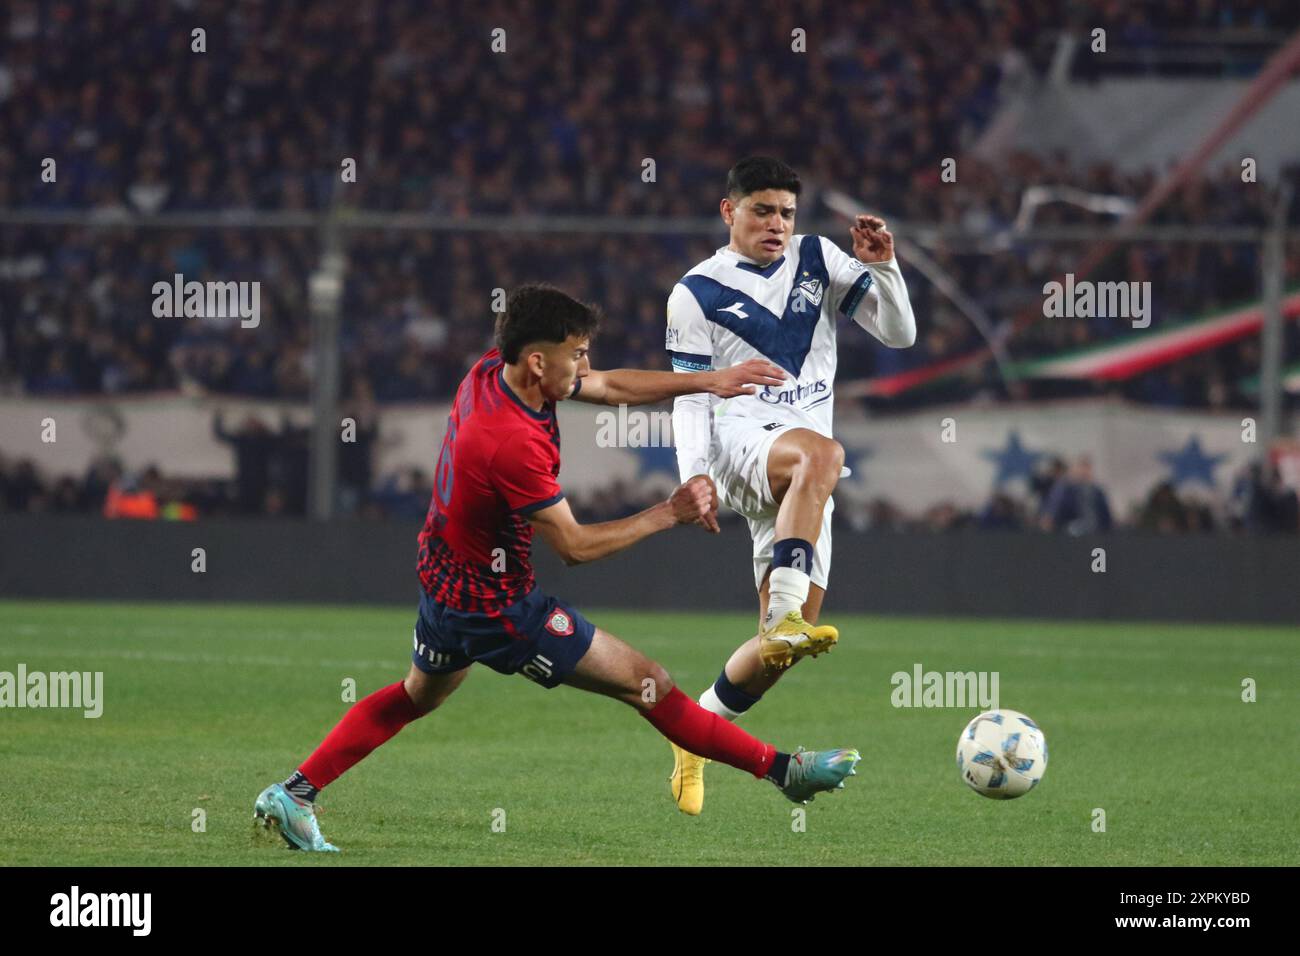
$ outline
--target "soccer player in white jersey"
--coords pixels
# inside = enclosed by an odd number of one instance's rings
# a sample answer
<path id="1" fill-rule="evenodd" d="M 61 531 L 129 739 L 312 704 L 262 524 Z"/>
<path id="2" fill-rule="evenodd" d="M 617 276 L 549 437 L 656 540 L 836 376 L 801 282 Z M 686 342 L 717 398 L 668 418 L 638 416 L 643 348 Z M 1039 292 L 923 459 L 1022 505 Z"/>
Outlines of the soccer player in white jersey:
<path id="1" fill-rule="evenodd" d="M 753 563 L 760 610 L 759 634 L 735 649 L 716 682 L 699 697 L 703 707 L 733 722 L 757 701 L 797 659 L 829 650 L 839 638 L 835 627 L 817 626 L 830 568 L 832 492 L 841 475 L 845 452 L 831 436 L 837 319 L 849 318 L 890 348 L 912 346 L 917 331 L 904 280 L 893 254 L 893 239 L 882 218 L 860 215 L 850 230 L 854 258 L 822 236 L 793 234 L 800 179 L 790 166 L 765 156 L 741 160 L 729 173 L 719 212 L 730 230 L 730 243 L 686 273 L 669 295 L 666 345 L 675 370 L 686 372 L 729 366 L 760 356 L 783 366 L 790 380 L 748 396 L 718 400 L 706 395 L 678 397 L 674 403 L 673 424 L 681 479 L 704 475 L 714 484 L 715 498 L 747 518 L 753 541 Z M 675 765 L 669 786 L 680 810 L 695 816 L 703 809 L 703 760 L 673 745 Z"/>

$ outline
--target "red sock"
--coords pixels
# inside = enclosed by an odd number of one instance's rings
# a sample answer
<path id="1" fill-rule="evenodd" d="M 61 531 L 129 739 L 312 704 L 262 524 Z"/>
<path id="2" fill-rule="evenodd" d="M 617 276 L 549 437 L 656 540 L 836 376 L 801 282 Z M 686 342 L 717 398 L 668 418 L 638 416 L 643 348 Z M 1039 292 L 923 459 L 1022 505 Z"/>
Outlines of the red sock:
<path id="1" fill-rule="evenodd" d="M 762 742 L 726 720 L 701 707 L 674 686 L 672 691 L 643 716 L 666 738 L 693 754 L 718 761 L 749 772 L 761 779 L 772 765 L 777 751 L 773 745 Z"/>
<path id="2" fill-rule="evenodd" d="M 322 789 L 394 735 L 406 724 L 422 716 L 405 691 L 403 682 L 399 681 L 367 696 L 353 706 L 299 769 L 314 787 Z"/>

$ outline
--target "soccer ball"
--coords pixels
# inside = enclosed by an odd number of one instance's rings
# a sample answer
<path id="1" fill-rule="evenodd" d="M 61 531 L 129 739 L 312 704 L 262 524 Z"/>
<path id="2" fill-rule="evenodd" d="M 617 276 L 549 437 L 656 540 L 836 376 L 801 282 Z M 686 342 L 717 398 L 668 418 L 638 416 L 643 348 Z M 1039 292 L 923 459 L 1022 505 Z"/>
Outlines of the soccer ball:
<path id="1" fill-rule="evenodd" d="M 1044 735 L 1038 725 L 1025 715 L 1016 711 L 1001 709 L 979 714 L 968 724 L 959 737 L 956 755 L 957 765 L 963 780 L 980 795 L 994 799 L 1011 799 L 1027 793 L 1039 783 L 1047 766 L 1048 750 Z"/>

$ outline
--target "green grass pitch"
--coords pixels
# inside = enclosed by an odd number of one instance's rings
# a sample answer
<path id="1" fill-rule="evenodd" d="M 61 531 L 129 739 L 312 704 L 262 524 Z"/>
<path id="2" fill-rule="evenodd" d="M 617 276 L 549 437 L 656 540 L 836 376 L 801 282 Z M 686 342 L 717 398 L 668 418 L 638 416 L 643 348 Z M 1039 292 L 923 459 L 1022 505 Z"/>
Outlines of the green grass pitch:
<path id="1" fill-rule="evenodd" d="M 442 710 L 411 725 L 324 792 L 322 830 L 344 853 L 308 856 L 251 836 L 252 799 L 265 784 L 284 778 L 343 714 L 342 682 L 354 678 L 358 697 L 405 675 L 415 608 L 0 602 L 0 671 L 103 671 L 105 704 L 98 720 L 70 710 L 0 709 L 0 865 L 782 865 L 1295 865 L 1300 862 L 1300 733 L 1300 660 L 1294 628 L 887 618 L 834 614 L 833 599 L 824 620 L 842 629 L 835 653 L 800 665 L 743 721 L 748 730 L 783 747 L 857 746 L 864 759 L 847 790 L 808 805 L 805 832 L 795 832 L 792 806 L 771 785 L 719 764 L 709 765 L 704 816 L 686 819 L 668 796 L 669 747 L 625 705 L 565 688 L 552 691 L 478 667 Z M 961 784 L 954 760 L 956 736 L 976 709 L 894 709 L 890 676 L 919 662 L 929 671 L 998 671 L 1001 706 L 1026 712 L 1044 727 L 1051 760 L 1041 787 L 1009 803 L 982 799 Z M 589 618 L 660 660 L 687 692 L 696 695 L 712 681 L 732 647 L 752 631 L 750 615 L 590 612 Z M 1242 680 L 1256 681 L 1258 701 L 1242 702 Z M 1105 832 L 1094 832 L 1094 809 L 1105 810 Z M 207 814 L 203 833 L 192 827 L 196 808 Z M 504 811 L 504 833 L 492 830 L 496 810 Z"/>

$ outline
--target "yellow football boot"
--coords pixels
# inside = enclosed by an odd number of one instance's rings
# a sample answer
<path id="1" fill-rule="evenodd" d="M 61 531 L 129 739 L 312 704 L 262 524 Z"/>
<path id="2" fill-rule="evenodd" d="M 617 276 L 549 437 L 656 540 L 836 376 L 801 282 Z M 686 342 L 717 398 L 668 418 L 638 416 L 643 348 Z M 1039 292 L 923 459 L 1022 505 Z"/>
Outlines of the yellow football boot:
<path id="1" fill-rule="evenodd" d="M 811 625 L 806 622 L 798 610 L 792 610 L 773 626 L 761 632 L 759 652 L 762 663 L 768 670 L 785 670 L 801 657 L 818 655 L 832 649 L 838 641 L 838 630 L 830 625 Z"/>
<path id="2" fill-rule="evenodd" d="M 674 757 L 674 766 L 670 780 L 670 790 L 679 810 L 689 815 L 699 815 L 702 810 L 704 793 L 703 782 L 703 769 L 707 760 L 686 751 L 669 741 Z"/>

